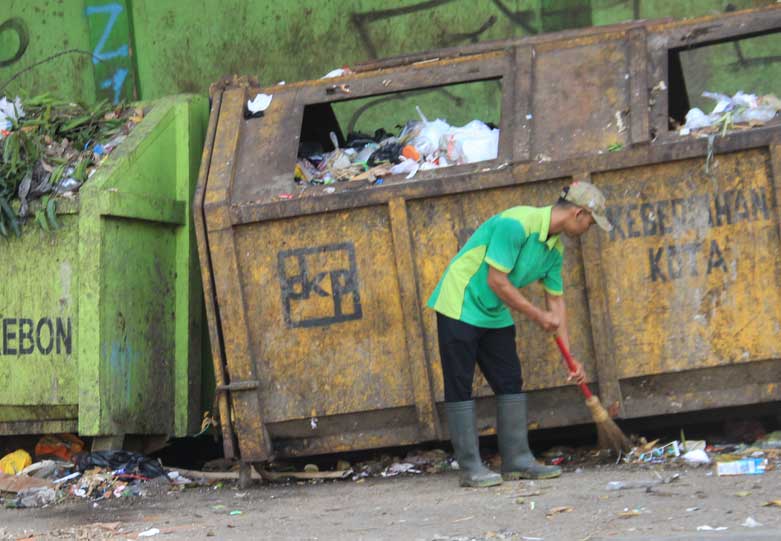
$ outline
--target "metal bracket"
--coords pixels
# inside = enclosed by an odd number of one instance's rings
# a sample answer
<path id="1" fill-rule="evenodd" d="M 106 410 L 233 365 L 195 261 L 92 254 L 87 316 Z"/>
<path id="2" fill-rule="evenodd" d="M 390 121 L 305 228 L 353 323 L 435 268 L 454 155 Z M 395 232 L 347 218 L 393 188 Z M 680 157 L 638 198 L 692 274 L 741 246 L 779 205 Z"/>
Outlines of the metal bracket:
<path id="1" fill-rule="evenodd" d="M 219 392 L 225 392 L 229 391 L 233 392 L 238 391 L 244 391 L 257 389 L 259 386 L 259 380 L 246 380 L 244 381 L 238 381 L 227 384 L 217 386 L 216 390 L 219 394 Z"/>

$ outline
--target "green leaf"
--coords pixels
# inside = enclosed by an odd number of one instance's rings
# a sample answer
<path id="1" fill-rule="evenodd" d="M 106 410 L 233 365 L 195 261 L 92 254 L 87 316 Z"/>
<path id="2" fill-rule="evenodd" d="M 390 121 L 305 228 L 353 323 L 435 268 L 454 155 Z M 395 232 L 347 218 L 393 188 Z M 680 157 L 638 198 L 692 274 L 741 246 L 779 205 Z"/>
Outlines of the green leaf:
<path id="1" fill-rule="evenodd" d="M 56 218 L 56 201 L 53 197 L 46 202 L 46 211 L 49 222 L 51 228 L 55 230 L 59 228 L 59 225 Z"/>
<path id="2" fill-rule="evenodd" d="M 0 199 L 0 207 L 5 214 L 11 228 L 16 236 L 19 237 L 21 236 L 21 232 L 18 220 L 15 213 L 8 203 L 6 199 Z"/>
<path id="3" fill-rule="evenodd" d="M 35 214 L 35 220 L 44 231 L 49 231 L 49 226 L 43 209 L 39 209 Z"/>

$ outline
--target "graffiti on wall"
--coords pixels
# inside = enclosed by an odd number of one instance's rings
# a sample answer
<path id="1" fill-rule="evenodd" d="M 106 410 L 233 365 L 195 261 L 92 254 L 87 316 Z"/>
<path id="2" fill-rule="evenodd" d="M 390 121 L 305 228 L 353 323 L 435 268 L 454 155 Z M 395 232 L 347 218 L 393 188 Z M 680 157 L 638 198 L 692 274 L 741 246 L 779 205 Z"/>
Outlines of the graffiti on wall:
<path id="1" fill-rule="evenodd" d="M 96 85 L 96 92 L 100 98 L 110 99 L 114 104 L 123 99 L 135 99 L 135 93 L 130 45 L 129 17 L 126 7 L 126 2 L 116 2 L 108 3 L 92 2 L 84 9 L 90 30 L 90 42 L 92 49 L 93 63 Z"/>
<path id="2" fill-rule="evenodd" d="M 0 23 L 0 35 L 7 32 L 16 34 L 18 44 L 16 50 L 4 58 L 0 56 L 0 68 L 12 65 L 19 61 L 25 53 L 29 45 L 30 38 L 27 26 L 22 18 L 14 17 Z"/>

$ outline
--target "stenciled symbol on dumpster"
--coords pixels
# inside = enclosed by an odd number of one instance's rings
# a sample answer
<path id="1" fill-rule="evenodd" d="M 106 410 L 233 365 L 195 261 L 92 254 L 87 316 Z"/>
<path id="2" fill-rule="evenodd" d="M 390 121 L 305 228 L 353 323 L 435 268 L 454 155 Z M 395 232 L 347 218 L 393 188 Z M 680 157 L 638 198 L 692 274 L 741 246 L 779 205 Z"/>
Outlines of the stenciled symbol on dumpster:
<path id="1" fill-rule="evenodd" d="M 310 248 L 304 248 L 281 251 L 278 255 L 278 264 L 285 321 L 289 327 L 308 327 L 323 326 L 362 318 L 362 312 L 358 286 L 355 250 L 353 243 L 339 243 Z"/>

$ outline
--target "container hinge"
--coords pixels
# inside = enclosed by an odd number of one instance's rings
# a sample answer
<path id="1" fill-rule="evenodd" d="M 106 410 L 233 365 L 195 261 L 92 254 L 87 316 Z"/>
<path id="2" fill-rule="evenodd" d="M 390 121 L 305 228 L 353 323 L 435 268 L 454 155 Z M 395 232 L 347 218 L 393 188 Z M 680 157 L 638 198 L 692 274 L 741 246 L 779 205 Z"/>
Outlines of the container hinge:
<path id="1" fill-rule="evenodd" d="M 217 386 L 217 392 L 221 392 L 232 391 L 230 392 L 252 390 L 259 388 L 259 381 L 255 380 L 247 380 L 245 381 L 238 381 L 223 385 Z"/>

